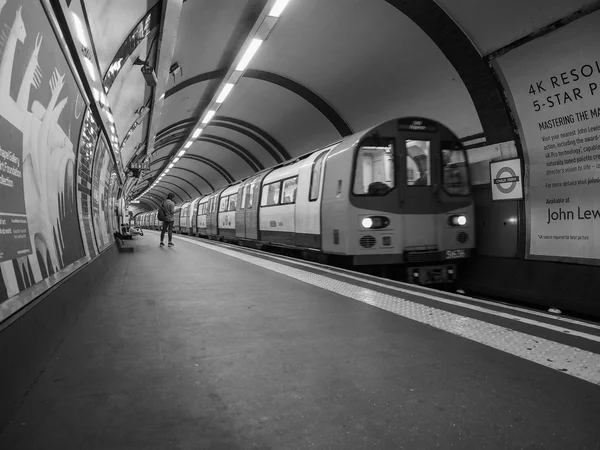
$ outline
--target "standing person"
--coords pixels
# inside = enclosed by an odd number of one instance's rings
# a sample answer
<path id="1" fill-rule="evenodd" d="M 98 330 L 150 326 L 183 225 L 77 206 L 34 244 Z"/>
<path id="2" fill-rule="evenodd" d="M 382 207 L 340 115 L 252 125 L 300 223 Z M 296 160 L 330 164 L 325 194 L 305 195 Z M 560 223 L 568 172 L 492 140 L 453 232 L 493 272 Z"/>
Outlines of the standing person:
<path id="1" fill-rule="evenodd" d="M 172 236 L 174 222 L 175 204 L 173 201 L 174 197 L 174 193 L 169 193 L 165 201 L 162 203 L 161 208 L 162 208 L 164 217 L 160 241 L 160 246 L 164 246 L 164 237 L 166 232 L 168 231 L 168 245 L 173 247 Z"/>

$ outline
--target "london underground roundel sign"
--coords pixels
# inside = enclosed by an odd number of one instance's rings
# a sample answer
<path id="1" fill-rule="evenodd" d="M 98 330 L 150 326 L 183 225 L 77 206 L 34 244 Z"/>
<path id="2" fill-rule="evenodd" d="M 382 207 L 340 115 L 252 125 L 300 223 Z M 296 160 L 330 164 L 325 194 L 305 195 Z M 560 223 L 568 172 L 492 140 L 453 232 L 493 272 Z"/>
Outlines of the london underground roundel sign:
<path id="1" fill-rule="evenodd" d="M 490 163 L 492 200 L 514 200 L 523 198 L 523 188 L 521 170 L 521 160 L 517 158 L 515 159 L 492 162 Z"/>

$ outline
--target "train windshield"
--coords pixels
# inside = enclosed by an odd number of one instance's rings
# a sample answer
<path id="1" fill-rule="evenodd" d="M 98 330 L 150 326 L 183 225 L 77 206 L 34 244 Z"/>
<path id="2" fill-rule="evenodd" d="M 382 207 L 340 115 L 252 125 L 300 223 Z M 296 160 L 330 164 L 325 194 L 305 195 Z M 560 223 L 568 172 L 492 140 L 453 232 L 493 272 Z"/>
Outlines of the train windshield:
<path id="1" fill-rule="evenodd" d="M 386 195 L 395 185 L 394 151 L 393 144 L 390 143 L 386 146 L 373 146 L 365 145 L 360 148 L 357 155 L 353 192 L 356 195 Z"/>
<path id="2" fill-rule="evenodd" d="M 431 142 L 423 140 L 406 140 L 407 158 L 406 156 L 407 180 L 407 184 L 410 186 L 431 186 L 431 159 L 430 155 L 431 147 Z"/>
<path id="3" fill-rule="evenodd" d="M 469 195 L 470 191 L 468 172 L 468 166 L 465 151 L 461 149 L 442 149 L 442 185 L 445 191 L 451 195 Z"/>

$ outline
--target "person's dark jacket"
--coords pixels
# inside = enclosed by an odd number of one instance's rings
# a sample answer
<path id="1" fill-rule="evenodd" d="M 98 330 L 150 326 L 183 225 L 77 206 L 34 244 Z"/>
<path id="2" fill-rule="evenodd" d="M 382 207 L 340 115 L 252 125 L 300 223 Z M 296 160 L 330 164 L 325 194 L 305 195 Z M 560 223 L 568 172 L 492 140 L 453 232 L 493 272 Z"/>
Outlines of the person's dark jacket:
<path id="1" fill-rule="evenodd" d="M 175 205 L 173 201 L 169 199 L 167 199 L 163 202 L 162 207 L 165 215 L 164 222 L 174 222 Z"/>

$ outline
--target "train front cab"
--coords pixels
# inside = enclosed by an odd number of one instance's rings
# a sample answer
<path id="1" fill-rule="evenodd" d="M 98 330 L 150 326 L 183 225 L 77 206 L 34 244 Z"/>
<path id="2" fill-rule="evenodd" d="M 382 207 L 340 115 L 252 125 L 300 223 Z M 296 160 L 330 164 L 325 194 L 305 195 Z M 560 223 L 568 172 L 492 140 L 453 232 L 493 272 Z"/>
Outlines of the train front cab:
<path id="1" fill-rule="evenodd" d="M 332 151 L 326 161 L 322 208 L 322 247 L 324 252 L 351 255 L 353 265 L 390 265 L 404 272 L 407 281 L 422 284 L 452 283 L 457 279 L 459 262 L 467 258 L 475 245 L 474 226 L 474 203 L 469 183 L 466 154 L 458 138 L 444 126 L 434 121 L 418 118 L 409 118 L 390 121 L 366 132 L 352 142 L 344 141 Z"/>

